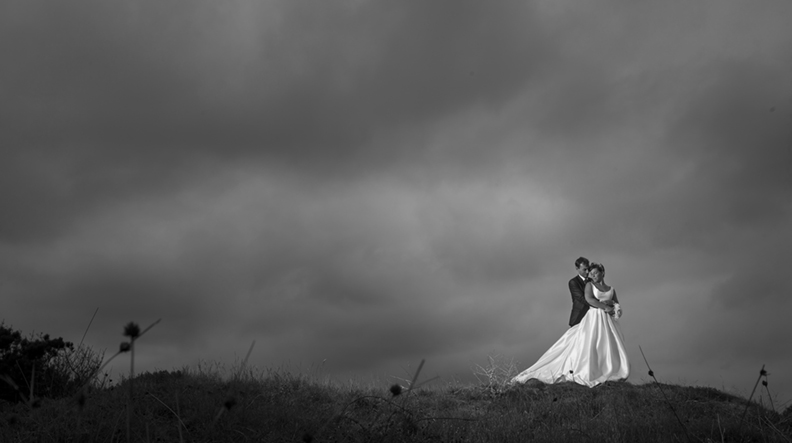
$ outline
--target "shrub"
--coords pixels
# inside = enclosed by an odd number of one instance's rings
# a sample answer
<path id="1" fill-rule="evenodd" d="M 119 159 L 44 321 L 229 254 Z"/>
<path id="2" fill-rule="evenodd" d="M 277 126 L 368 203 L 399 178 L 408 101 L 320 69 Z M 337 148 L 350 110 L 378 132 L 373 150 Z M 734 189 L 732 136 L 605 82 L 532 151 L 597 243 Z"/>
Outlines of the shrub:
<path id="1" fill-rule="evenodd" d="M 47 334 L 32 334 L 25 338 L 20 332 L 0 322 L 0 387 L 0 399 L 12 402 L 24 401 L 32 404 L 36 397 L 57 398 L 71 395 L 84 384 L 94 379 L 102 357 L 89 348 L 79 347 L 75 350 L 74 345 L 60 338 L 52 338 Z"/>

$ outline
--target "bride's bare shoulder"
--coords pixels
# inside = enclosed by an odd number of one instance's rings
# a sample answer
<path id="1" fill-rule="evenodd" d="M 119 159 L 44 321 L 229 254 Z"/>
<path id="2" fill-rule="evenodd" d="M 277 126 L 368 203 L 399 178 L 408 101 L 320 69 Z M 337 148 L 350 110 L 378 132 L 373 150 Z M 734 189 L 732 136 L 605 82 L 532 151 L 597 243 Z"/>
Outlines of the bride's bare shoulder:
<path id="1" fill-rule="evenodd" d="M 612 287 L 604 283 L 599 283 L 599 284 L 594 286 L 601 292 L 607 292 L 611 290 L 613 288 Z M 591 284 L 591 283 L 592 282 L 588 283 Z"/>

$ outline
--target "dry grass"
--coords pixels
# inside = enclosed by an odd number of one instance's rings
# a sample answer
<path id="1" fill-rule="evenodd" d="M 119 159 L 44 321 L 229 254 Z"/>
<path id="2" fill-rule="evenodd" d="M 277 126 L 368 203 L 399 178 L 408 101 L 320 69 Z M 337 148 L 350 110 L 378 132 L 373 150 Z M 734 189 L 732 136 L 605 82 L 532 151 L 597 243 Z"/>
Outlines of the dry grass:
<path id="1" fill-rule="evenodd" d="M 44 400 L 39 408 L 31 409 L 21 405 L 3 405 L 0 423 L 0 442 L 102 442 L 127 440 L 123 422 L 129 400 L 135 404 L 130 420 L 129 441 L 140 442 L 168 441 L 211 442 L 266 441 L 439 442 L 611 441 L 622 442 L 674 442 L 688 439 L 665 402 L 673 403 L 692 441 L 710 442 L 733 441 L 792 442 L 792 425 L 789 412 L 781 415 L 752 402 L 746 412 L 746 400 L 708 388 L 653 384 L 608 383 L 593 389 L 570 383 L 554 385 L 518 385 L 497 392 L 485 384 L 468 386 L 450 385 L 415 389 L 338 387 L 296 374 L 249 370 L 236 377 L 189 368 L 176 371 L 139 374 L 135 379 L 134 397 L 128 400 L 130 379 L 125 379 L 117 387 L 91 392 L 82 409 L 71 399 Z M 740 429 L 740 418 L 745 412 L 746 418 Z M 218 418 L 218 409 L 225 411 Z"/>
<path id="2" fill-rule="evenodd" d="M 528 441 L 699 442 L 792 442 L 792 414 L 789 407 L 782 415 L 771 408 L 709 388 L 679 386 L 659 383 L 636 385 L 625 382 L 609 382 L 592 389 L 572 383 L 511 385 L 507 383 L 516 371 L 513 362 L 494 355 L 485 365 L 472 368 L 480 383 L 472 385 L 432 383 L 420 377 L 424 361 L 403 384 L 378 386 L 339 386 L 317 376 L 253 368 L 246 364 L 253 345 L 243 361 L 227 372 L 220 364 L 202 363 L 194 367 L 134 375 L 133 361 L 130 357 L 130 375 L 114 387 L 93 386 L 68 399 L 43 399 L 35 409 L 25 404 L 0 404 L 0 442 L 237 442 L 244 441 L 289 442 L 524 442 Z M 129 328 L 130 352 L 142 334 Z"/>

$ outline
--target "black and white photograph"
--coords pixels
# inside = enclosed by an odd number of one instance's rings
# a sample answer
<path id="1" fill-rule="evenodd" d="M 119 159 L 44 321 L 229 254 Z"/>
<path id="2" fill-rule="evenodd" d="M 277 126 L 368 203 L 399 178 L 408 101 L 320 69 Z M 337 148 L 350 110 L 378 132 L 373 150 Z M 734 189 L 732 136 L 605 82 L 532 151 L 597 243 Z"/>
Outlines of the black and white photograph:
<path id="1" fill-rule="evenodd" d="M 792 0 L 693 2 L 529 0 L 190 0 L 7 0 L 0 7 L 0 442 L 196 441 L 263 442 L 792 441 Z"/>

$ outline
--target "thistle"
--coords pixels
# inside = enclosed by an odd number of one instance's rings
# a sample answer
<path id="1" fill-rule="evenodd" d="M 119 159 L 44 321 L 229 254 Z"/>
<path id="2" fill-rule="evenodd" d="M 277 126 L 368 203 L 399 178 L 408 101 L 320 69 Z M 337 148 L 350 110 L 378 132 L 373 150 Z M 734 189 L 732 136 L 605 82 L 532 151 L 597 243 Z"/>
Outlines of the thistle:
<path id="1" fill-rule="evenodd" d="M 760 370 L 760 374 L 749 397 L 742 415 L 738 429 L 738 434 L 741 429 L 744 419 L 751 401 L 754 394 L 759 383 L 762 378 L 767 376 L 767 371 L 765 370 L 765 366 L 764 364 Z M 766 386 L 766 382 L 764 385 Z"/>
<path id="2" fill-rule="evenodd" d="M 140 336 L 140 330 L 139 326 L 135 323 L 134 322 L 130 322 L 125 326 L 124 331 L 124 336 L 128 336 L 129 337 L 133 340 Z"/>

